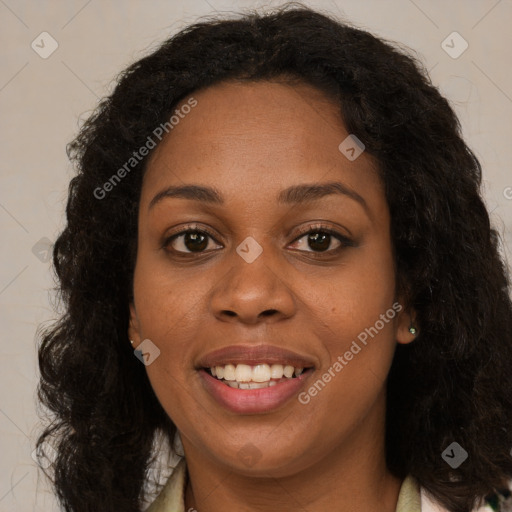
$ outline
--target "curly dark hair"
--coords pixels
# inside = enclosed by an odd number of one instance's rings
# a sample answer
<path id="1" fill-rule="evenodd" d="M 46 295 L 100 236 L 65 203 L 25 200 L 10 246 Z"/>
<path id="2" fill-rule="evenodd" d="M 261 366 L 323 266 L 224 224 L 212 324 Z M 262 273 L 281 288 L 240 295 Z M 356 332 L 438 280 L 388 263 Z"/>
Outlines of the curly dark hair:
<path id="1" fill-rule="evenodd" d="M 68 148 L 68 155 L 77 165 L 77 175 L 71 180 L 66 211 L 67 224 L 54 245 L 53 260 L 65 313 L 43 332 L 39 350 L 40 379 L 39 398 L 52 416 L 38 440 L 39 447 L 50 441 L 58 454 L 49 475 L 65 511 L 139 511 L 148 495 L 147 483 L 157 433 L 172 441 L 177 430 L 154 394 L 143 365 L 133 355 L 127 335 L 137 241 L 138 204 L 147 156 L 100 200 L 96 191 L 144 145 L 154 128 L 166 122 L 179 102 L 196 90 L 225 81 L 285 80 L 311 84 L 335 101 L 348 132 L 358 135 L 378 164 L 391 214 L 391 233 L 397 272 L 397 285 L 421 328 L 414 343 L 398 346 L 388 378 L 386 453 L 388 469 L 399 478 L 411 475 L 451 512 L 468 512 L 486 496 L 505 487 L 512 476 L 512 330 L 512 308 L 507 271 L 499 252 L 499 239 L 480 196 L 481 166 L 462 138 L 460 124 L 448 102 L 432 84 L 421 62 L 407 49 L 305 6 L 290 4 L 264 15 L 252 11 L 234 17 L 202 19 L 167 40 L 154 52 L 131 65 L 120 76 L 113 94 L 103 99 Z M 455 440 L 469 453 L 468 461 L 453 472 L 440 453 Z"/>

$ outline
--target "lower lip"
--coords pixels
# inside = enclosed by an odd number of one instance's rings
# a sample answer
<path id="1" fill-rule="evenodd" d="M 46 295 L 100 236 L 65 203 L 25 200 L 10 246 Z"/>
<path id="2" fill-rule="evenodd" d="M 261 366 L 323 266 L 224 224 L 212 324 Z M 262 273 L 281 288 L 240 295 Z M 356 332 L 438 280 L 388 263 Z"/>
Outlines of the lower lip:
<path id="1" fill-rule="evenodd" d="M 237 413 L 254 414 L 270 412 L 278 408 L 284 404 L 292 397 L 298 394 L 303 386 L 305 381 L 313 371 L 313 368 L 306 370 L 298 377 L 294 378 L 290 378 L 271 387 L 251 390 L 244 390 L 232 388 L 209 374 L 205 369 L 198 370 L 206 389 L 220 405 L 233 412 Z"/>

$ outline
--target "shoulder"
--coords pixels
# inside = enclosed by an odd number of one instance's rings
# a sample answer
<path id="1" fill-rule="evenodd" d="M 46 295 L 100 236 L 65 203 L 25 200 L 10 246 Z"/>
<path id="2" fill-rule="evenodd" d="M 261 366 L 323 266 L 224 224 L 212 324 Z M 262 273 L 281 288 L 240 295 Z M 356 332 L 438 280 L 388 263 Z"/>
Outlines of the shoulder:
<path id="1" fill-rule="evenodd" d="M 512 481 L 508 489 L 504 489 L 493 495 L 486 498 L 485 503 L 485 507 L 481 509 L 486 512 L 512 512 L 512 495 L 511 491 L 512 487 Z"/>
<path id="2" fill-rule="evenodd" d="M 511 495 L 512 482 L 511 482 L 508 489 L 504 489 L 493 495 L 489 496 L 478 506 L 471 512 L 512 512 L 512 493 Z M 441 506 L 421 487 L 421 512 L 450 512 Z"/>
<path id="3" fill-rule="evenodd" d="M 178 512 L 184 512 L 184 496 L 187 477 L 187 472 L 185 459 L 182 458 L 175 467 L 171 475 L 162 489 L 160 493 L 153 503 L 146 510 L 146 512 L 165 512 L 169 511 Z"/>

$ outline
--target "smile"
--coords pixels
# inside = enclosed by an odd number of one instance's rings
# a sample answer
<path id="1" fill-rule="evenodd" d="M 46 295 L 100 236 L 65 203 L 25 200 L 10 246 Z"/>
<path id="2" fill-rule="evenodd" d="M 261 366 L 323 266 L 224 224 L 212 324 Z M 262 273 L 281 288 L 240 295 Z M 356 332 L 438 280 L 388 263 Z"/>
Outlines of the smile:
<path id="1" fill-rule="evenodd" d="M 280 347 L 267 344 L 239 344 L 225 347 L 211 352 L 198 359 L 196 366 L 203 387 L 209 398 L 228 411 L 239 414 L 256 414 L 269 413 L 287 404 L 293 396 L 297 396 L 305 385 L 305 381 L 312 375 L 319 363 L 315 358 Z"/>
<path id="2" fill-rule="evenodd" d="M 314 367 L 300 368 L 289 365 L 279 365 L 257 364 L 253 365 L 239 364 L 203 368 L 198 371 L 201 378 L 202 384 L 208 395 L 216 404 L 233 413 L 240 414 L 259 414 L 270 413 L 286 405 L 294 397 L 298 396 L 306 386 L 305 381 L 314 373 Z M 239 379 L 226 380 L 223 370 L 227 367 L 228 377 L 233 377 L 232 372 L 237 370 L 240 365 L 242 374 Z M 268 374 L 272 375 L 272 366 L 274 366 L 274 375 L 283 375 L 279 378 L 267 378 Z M 255 379 L 268 379 L 258 383 Z M 219 367 L 222 378 L 217 374 Z M 212 375 L 212 369 L 216 375 Z M 258 367 L 268 367 L 262 369 Z"/>
<path id="3" fill-rule="evenodd" d="M 220 366 L 215 366 L 205 369 L 215 378 L 231 388 L 245 390 L 256 389 L 260 389 L 274 386 L 289 379 L 299 377 L 304 371 L 304 367 L 295 367 L 290 365 L 276 364 L 258 364 L 253 366 L 245 364 L 227 364 Z"/>

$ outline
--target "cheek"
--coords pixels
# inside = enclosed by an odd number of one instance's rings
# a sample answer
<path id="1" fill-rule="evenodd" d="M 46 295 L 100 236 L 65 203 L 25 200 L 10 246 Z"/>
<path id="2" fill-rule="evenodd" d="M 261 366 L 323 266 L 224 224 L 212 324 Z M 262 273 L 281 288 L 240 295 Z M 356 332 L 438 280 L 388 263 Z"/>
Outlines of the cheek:
<path id="1" fill-rule="evenodd" d="M 319 286 L 313 286 L 313 282 L 309 283 L 308 302 L 315 315 L 330 334 L 329 339 L 334 340 L 334 346 L 355 339 L 358 335 L 378 322 L 378 326 L 388 338 L 393 328 L 393 322 L 389 322 L 382 326 L 380 319 L 393 305 L 395 297 L 395 279 L 394 264 L 389 240 L 384 237 L 374 237 L 373 241 L 353 252 L 343 265 L 333 270 L 328 279 Z M 396 315 L 392 309 L 388 316 L 394 318 Z"/>
<path id="2" fill-rule="evenodd" d="M 321 438 L 326 440 L 326 436 L 333 436 L 337 439 L 345 435 L 374 409 L 376 402 L 385 399 L 385 385 L 396 345 L 395 328 L 395 319 L 397 315 L 397 304 L 391 301 L 387 302 L 384 297 L 366 296 L 364 300 L 352 300 L 353 308 L 347 308 L 336 316 L 337 310 L 328 319 L 328 329 L 324 330 L 322 341 L 325 353 L 321 370 L 299 397 L 299 402 L 304 405 L 313 423 L 312 430 L 317 429 Z M 316 425 L 318 418 L 325 418 L 321 427 Z M 340 311 L 345 304 L 340 301 Z"/>
<path id="3" fill-rule="evenodd" d="M 197 375 L 193 367 L 193 362 L 195 355 L 194 344 L 189 342 L 197 331 L 197 319 L 205 306 L 205 292 L 209 284 L 200 282 L 199 278 L 184 278 L 183 273 L 169 272 L 165 265 L 160 266 L 145 260 L 143 256 L 137 263 L 134 278 L 134 292 L 141 339 L 149 339 L 161 350 L 158 358 L 145 368 L 152 387 L 159 401 L 175 424 L 186 431 L 188 422 L 194 423 L 200 420 L 201 412 L 189 390 Z"/>
<path id="4" fill-rule="evenodd" d="M 207 272 L 194 272 L 172 268 L 167 260 L 164 253 L 156 252 L 144 247 L 140 248 L 134 276 L 134 291 L 137 312 L 143 328 L 149 329 L 153 333 L 161 333 L 162 329 L 169 329 L 174 325 L 183 327 L 190 315 L 202 300 L 208 287 L 203 276 L 208 276 Z"/>
<path id="5" fill-rule="evenodd" d="M 182 380 L 184 372 L 192 371 L 191 365 L 193 344 L 189 341 L 194 338 L 194 333 L 197 328 L 197 320 L 204 312 L 206 296 L 209 285 L 202 277 L 195 276 L 191 277 L 184 272 L 170 271 L 166 264 L 156 264 L 143 256 L 137 262 L 134 278 L 134 294 L 141 339 L 149 339 L 160 349 L 159 363 L 147 367 L 148 374 L 151 378 L 154 373 L 164 368 L 172 372 L 174 377 Z"/>
<path id="6" fill-rule="evenodd" d="M 349 400 L 356 392 L 362 399 L 366 392 L 369 401 L 372 394 L 377 393 L 386 379 L 396 346 L 396 318 L 403 307 L 395 301 L 395 275 L 391 249 L 387 240 L 383 239 L 355 255 L 347 266 L 334 273 L 328 287 L 321 293 L 317 292 L 310 299 L 310 304 L 317 305 L 314 315 L 319 321 L 323 345 L 326 351 L 323 370 L 331 371 L 324 379 L 334 384 L 329 384 L 334 399 L 345 397 Z"/>

